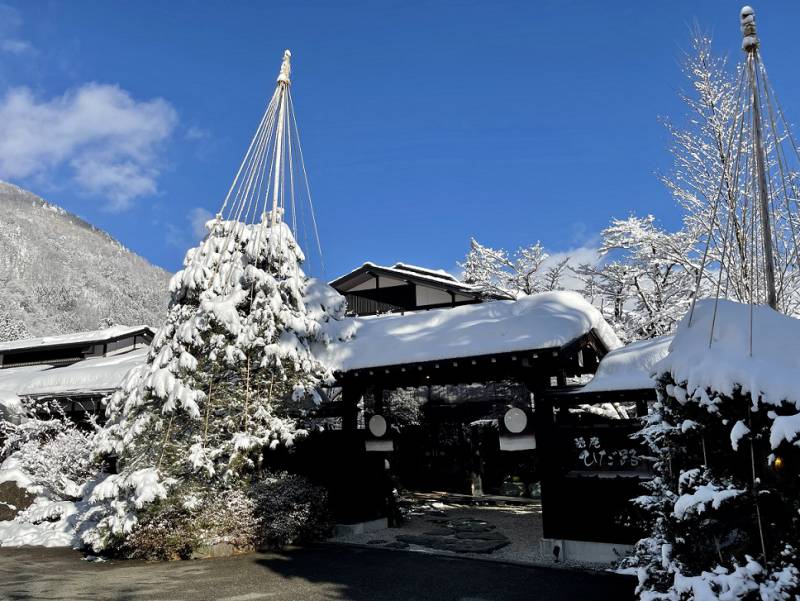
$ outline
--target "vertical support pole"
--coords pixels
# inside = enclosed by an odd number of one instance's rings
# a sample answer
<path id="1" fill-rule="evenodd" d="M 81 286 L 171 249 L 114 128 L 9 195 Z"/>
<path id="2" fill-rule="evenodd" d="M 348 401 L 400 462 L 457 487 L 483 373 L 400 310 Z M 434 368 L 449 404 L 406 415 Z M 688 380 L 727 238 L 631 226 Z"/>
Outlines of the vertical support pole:
<path id="1" fill-rule="evenodd" d="M 342 430 L 348 432 L 356 432 L 358 428 L 358 404 L 362 396 L 362 390 L 351 385 L 344 385 L 342 391 L 343 412 L 342 417 Z"/>
<path id="2" fill-rule="evenodd" d="M 282 173 L 284 127 L 286 118 L 286 109 L 288 88 L 290 84 L 290 60 L 291 54 L 289 50 L 285 50 L 283 61 L 277 81 L 280 88 L 279 111 L 277 125 L 275 155 L 274 173 L 273 182 L 273 198 L 271 220 L 271 224 L 277 224 Z"/>
<path id="3" fill-rule="evenodd" d="M 555 464 L 558 458 L 555 446 L 555 423 L 552 400 L 547 394 L 547 389 L 550 384 L 549 372 L 545 369 L 543 375 L 538 373 L 525 380 L 525 385 L 534 396 L 534 429 L 536 437 L 536 442 L 540 480 L 543 528 L 543 537 L 550 538 L 548 534 L 551 529 L 551 523 L 548 519 L 548 514 L 555 510 L 548 507 L 548 494 L 550 487 L 554 485 L 554 480 L 553 476 L 557 471 Z"/>
<path id="4" fill-rule="evenodd" d="M 384 394 L 384 389 L 381 385 L 377 385 L 373 388 L 374 402 L 374 413 L 376 414 L 383 415 L 385 412 L 385 407 L 383 398 Z"/>
<path id="5" fill-rule="evenodd" d="M 767 298 L 768 305 L 778 311 L 778 306 L 775 282 L 775 271 L 766 170 L 764 157 L 765 151 L 763 144 L 760 99 L 758 91 L 757 74 L 757 69 L 759 61 L 759 41 L 755 30 L 754 11 L 749 7 L 744 7 L 740 16 L 743 36 L 743 49 L 747 54 L 747 65 L 751 91 L 753 115 L 753 151 L 755 158 L 759 199 L 765 274 Z"/>
<path id="6" fill-rule="evenodd" d="M 775 271 L 768 192 L 761 123 L 760 104 L 757 88 L 755 65 L 758 59 L 756 51 L 751 51 L 751 56 L 747 59 L 752 91 L 753 103 L 754 137 L 753 149 L 755 156 L 760 208 L 760 214 L 765 264 L 765 277 L 767 289 L 767 304 L 774 309 L 778 310 L 775 280 Z"/>

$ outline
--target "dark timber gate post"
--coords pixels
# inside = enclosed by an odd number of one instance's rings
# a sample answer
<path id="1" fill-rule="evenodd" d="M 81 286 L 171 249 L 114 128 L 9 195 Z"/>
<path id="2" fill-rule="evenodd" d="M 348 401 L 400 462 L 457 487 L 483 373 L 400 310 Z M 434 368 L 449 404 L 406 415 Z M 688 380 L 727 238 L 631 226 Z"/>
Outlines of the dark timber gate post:
<path id="1" fill-rule="evenodd" d="M 342 389 L 342 401 L 343 405 L 342 414 L 342 431 L 355 433 L 358 428 L 358 404 L 362 397 L 363 391 L 359 388 L 351 384 L 349 385 L 344 385 Z"/>
<path id="2" fill-rule="evenodd" d="M 537 374 L 525 380 L 525 385 L 534 396 L 534 414 L 537 455 L 539 459 L 538 466 L 540 478 L 543 526 L 545 538 L 547 535 L 547 514 L 546 503 L 547 489 L 552 483 L 552 475 L 555 465 L 558 460 L 555 445 L 555 421 L 552 398 L 547 394 L 547 390 L 550 385 L 550 377 L 545 369 L 544 375 Z"/>
<path id="3" fill-rule="evenodd" d="M 382 385 L 377 385 L 373 388 L 374 404 L 374 413 L 378 415 L 384 415 L 385 411 L 384 400 L 384 389 Z"/>

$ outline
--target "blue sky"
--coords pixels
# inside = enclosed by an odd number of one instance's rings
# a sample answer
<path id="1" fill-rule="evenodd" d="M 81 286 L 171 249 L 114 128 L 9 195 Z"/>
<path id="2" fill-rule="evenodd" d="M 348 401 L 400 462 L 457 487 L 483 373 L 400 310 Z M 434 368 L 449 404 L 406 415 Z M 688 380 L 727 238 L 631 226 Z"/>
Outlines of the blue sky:
<path id="1" fill-rule="evenodd" d="M 596 244 L 598 233 L 612 217 L 652 213 L 669 229 L 679 224 L 680 214 L 655 174 L 669 168 L 668 138 L 658 116 L 681 120 L 685 113 L 676 93 L 686 85 L 679 67 L 693 21 L 714 34 L 717 51 L 739 60 L 738 1 L 689 2 L 360 2 L 70 1 L 0 1 L 0 178 L 26 187 L 103 228 L 133 250 L 169 270 L 178 269 L 186 248 L 196 242 L 196 217 L 218 209 L 273 88 L 284 47 L 293 51 L 293 94 L 320 227 L 327 277 L 331 278 L 367 260 L 379 263 L 403 261 L 452 270 L 466 252 L 471 235 L 487 245 L 511 248 L 541 240 L 551 252 L 567 252 Z M 755 5 L 765 64 L 790 119 L 800 120 L 800 80 L 794 63 L 799 51 L 800 3 L 775 0 Z"/>

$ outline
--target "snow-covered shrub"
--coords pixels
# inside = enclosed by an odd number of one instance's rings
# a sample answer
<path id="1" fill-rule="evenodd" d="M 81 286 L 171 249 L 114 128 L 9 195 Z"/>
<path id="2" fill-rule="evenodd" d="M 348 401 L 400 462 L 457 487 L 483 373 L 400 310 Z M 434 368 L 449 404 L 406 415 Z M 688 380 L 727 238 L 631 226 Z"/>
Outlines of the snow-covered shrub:
<path id="1" fill-rule="evenodd" d="M 172 502 L 161 504 L 153 504 L 140 514 L 137 524 L 116 550 L 122 555 L 134 559 L 161 560 L 188 559 L 201 544 L 198 529 L 193 526 L 192 512 L 179 503 Z"/>
<path id="2" fill-rule="evenodd" d="M 92 458 L 92 449 L 93 433 L 79 430 L 75 425 L 64 419 L 53 418 L 44 420 L 31 419 L 19 425 L 3 422 L 0 426 L 3 432 L 4 443 L 0 451 L 0 464 L 12 457 L 17 468 L 22 471 L 36 488 L 52 499 L 74 500 L 80 497 L 80 486 L 96 473 L 97 468 Z"/>
<path id="3" fill-rule="evenodd" d="M 330 532 L 331 522 L 327 504 L 327 493 L 325 489 L 314 485 L 302 476 L 284 473 L 276 473 L 268 476 L 253 486 L 253 493 L 259 524 L 259 541 L 262 546 L 273 548 L 280 548 L 290 544 L 322 538 Z"/>
<path id="4" fill-rule="evenodd" d="M 199 531 L 200 540 L 205 545 L 214 545 L 220 543 L 227 543 L 238 549 L 253 549 L 258 543 L 260 519 L 256 511 L 256 503 L 248 491 L 242 491 L 235 488 L 212 496 L 201 507 L 194 522 Z M 183 501 L 185 505 L 191 506 L 195 500 L 191 496 Z"/>
<path id="5" fill-rule="evenodd" d="M 305 477 L 284 473 L 270 474 L 247 490 L 231 489 L 210 492 L 198 489 L 169 496 L 146 505 L 137 513 L 137 522 L 125 536 L 115 539 L 115 547 L 107 546 L 106 550 L 129 558 L 159 560 L 186 559 L 208 547 L 224 543 L 240 551 L 247 551 L 260 547 L 279 548 L 296 542 L 314 540 L 323 537 L 330 530 L 326 490 L 312 485 Z"/>
<path id="6" fill-rule="evenodd" d="M 146 506 L 139 516 L 138 522 L 131 532 L 118 547 L 117 553 L 134 559 L 166 560 L 191 558 L 198 550 L 225 542 L 237 549 L 244 551 L 251 550 L 256 546 L 259 521 L 254 511 L 255 503 L 246 493 L 236 489 L 230 489 L 200 498 L 199 494 L 191 493 L 173 497 Z"/>
<path id="7" fill-rule="evenodd" d="M 800 592 L 800 554 L 800 389 L 796 386 L 797 358 L 789 351 L 800 337 L 800 322 L 763 307 L 753 308 L 753 348 L 749 346 L 750 307 L 726 301 L 699 301 L 691 325 L 686 318 L 679 327 L 668 356 L 658 365 L 657 400 L 641 434 L 654 456 L 656 477 L 648 485 L 648 492 L 634 501 L 646 512 L 650 536 L 639 542 L 628 564 L 637 568 L 641 600 L 682 601 L 691 599 L 735 601 L 746 600 L 774 601 L 796 599 Z M 711 327 L 715 332 L 709 349 Z"/>

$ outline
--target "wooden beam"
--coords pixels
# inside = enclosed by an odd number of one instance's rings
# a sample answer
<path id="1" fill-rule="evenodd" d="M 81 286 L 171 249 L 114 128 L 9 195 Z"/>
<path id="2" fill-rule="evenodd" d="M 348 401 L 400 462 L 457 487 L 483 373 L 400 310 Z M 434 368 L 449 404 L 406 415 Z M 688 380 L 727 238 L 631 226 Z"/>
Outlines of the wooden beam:
<path id="1" fill-rule="evenodd" d="M 342 387 L 342 398 L 343 408 L 342 415 L 342 429 L 346 431 L 355 432 L 358 428 L 358 404 L 363 395 L 363 389 L 351 385 Z"/>

